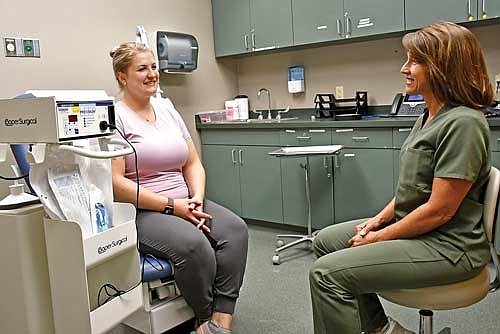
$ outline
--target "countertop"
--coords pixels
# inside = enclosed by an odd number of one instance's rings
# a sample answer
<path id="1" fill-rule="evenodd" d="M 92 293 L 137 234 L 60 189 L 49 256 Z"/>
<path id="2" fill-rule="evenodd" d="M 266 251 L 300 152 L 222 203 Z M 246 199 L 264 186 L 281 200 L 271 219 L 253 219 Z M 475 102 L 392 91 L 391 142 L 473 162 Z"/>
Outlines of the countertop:
<path id="1" fill-rule="evenodd" d="M 290 120 L 286 120 L 279 122 L 274 120 L 271 122 L 264 120 L 258 122 L 234 121 L 230 121 L 207 123 L 196 122 L 196 128 L 200 130 L 219 129 L 273 129 L 296 128 L 352 128 L 375 127 L 412 127 L 417 118 L 415 117 L 380 117 L 372 116 L 366 119 L 350 121 L 336 121 L 329 118 L 317 118 L 313 121 L 309 118 L 301 118 Z M 488 124 L 492 127 L 500 126 L 500 117 L 495 118 L 488 118 Z"/>

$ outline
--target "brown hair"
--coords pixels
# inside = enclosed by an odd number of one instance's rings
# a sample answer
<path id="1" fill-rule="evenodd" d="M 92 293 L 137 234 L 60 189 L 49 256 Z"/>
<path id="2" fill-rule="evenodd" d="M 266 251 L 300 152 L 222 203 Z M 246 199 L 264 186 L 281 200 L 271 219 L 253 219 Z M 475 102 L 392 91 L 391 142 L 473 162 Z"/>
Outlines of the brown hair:
<path id="1" fill-rule="evenodd" d="M 109 53 L 112 58 L 113 71 L 114 71 L 116 79 L 120 88 L 124 88 L 118 77 L 117 73 L 121 72 L 125 73 L 129 66 L 131 65 L 132 61 L 136 54 L 144 52 L 154 52 L 144 44 L 133 42 L 126 42 L 115 48 Z"/>
<path id="2" fill-rule="evenodd" d="M 430 86 L 436 98 L 447 105 L 452 106 L 464 105 L 476 109 L 481 109 L 492 104 L 494 97 L 494 90 L 488 76 L 484 53 L 477 38 L 467 28 L 448 22 L 442 22 L 429 25 L 418 31 L 406 34 L 403 38 L 403 45 L 413 59 L 419 63 L 427 66 Z"/>

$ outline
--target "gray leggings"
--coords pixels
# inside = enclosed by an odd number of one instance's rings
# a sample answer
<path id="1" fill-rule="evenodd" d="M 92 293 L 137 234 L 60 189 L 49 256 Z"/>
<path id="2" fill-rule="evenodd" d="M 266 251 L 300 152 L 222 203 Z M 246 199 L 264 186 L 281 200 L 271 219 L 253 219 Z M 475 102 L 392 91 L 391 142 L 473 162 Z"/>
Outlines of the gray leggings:
<path id="1" fill-rule="evenodd" d="M 236 302 L 243 279 L 246 264 L 248 243 L 248 233 L 246 223 L 239 217 L 229 210 L 209 200 L 204 201 L 204 211 L 210 214 L 213 218 L 209 224 L 211 231 L 210 235 L 217 241 L 217 251 L 213 248 L 205 235 L 192 224 L 179 217 L 151 211 L 141 210 L 137 211 L 137 220 L 140 250 L 142 254 L 149 254 L 168 259 L 173 263 L 175 272 L 175 280 L 186 301 L 192 308 L 197 318 L 201 321 L 209 319 L 214 311 L 233 314 Z"/>

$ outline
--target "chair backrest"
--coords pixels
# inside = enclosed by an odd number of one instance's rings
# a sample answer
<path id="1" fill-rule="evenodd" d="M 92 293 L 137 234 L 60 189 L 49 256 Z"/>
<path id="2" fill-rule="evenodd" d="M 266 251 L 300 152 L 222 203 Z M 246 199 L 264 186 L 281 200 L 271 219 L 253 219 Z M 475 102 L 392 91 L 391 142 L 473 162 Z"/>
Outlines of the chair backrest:
<path id="1" fill-rule="evenodd" d="M 500 186 L 500 172 L 497 168 L 492 166 L 491 169 L 489 179 L 485 193 L 484 199 L 483 216 L 483 222 L 484 226 L 487 236 L 489 242 L 493 242 L 496 217 L 496 210 L 498 201 L 498 197 Z"/>

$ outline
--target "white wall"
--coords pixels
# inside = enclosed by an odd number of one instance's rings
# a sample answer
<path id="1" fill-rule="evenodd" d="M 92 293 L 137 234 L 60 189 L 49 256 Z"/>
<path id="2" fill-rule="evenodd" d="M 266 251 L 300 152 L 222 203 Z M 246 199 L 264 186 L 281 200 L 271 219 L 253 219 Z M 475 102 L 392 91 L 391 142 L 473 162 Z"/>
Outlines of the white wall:
<path id="1" fill-rule="evenodd" d="M 337 45 L 243 58 L 238 62 L 238 81 L 240 94 L 245 94 L 249 96 L 251 105 L 260 108 L 266 108 L 268 99 L 258 100 L 256 94 L 259 88 L 265 87 L 271 90 L 272 108 L 283 108 L 288 105 L 297 108 L 314 108 L 313 100 L 317 93 L 335 93 L 335 86 L 344 86 L 344 97 L 353 97 L 356 90 L 368 90 L 369 105 L 378 105 L 391 104 L 395 93 L 404 90 L 404 80 L 399 71 L 406 58 L 406 54 L 401 44 L 401 37 L 395 37 L 377 40 Z M 485 51 L 492 83 L 496 74 L 500 73 L 500 25 L 471 28 L 478 37 Z M 294 65 L 303 65 L 305 69 L 305 93 L 291 94 L 287 92 L 287 68 Z"/>
<path id="2" fill-rule="evenodd" d="M 2 16 L 0 23 L 0 37 L 2 41 L 0 53 L 0 98 L 11 98 L 29 89 L 105 89 L 109 94 L 119 97 L 119 91 L 114 79 L 109 52 L 114 46 L 126 41 L 135 40 L 136 25 L 143 25 L 149 33 L 156 29 L 189 33 L 197 38 L 199 45 L 199 60 L 198 69 L 190 74 L 161 74 L 161 84 L 167 95 L 171 98 L 188 125 L 196 144 L 198 144 L 198 137 L 194 125 L 194 112 L 224 107 L 223 101 L 234 96 L 237 92 L 236 68 L 233 61 L 226 61 L 223 65 L 216 62 L 214 55 L 211 7 L 211 0 L 149 0 L 145 1 L 117 0 L 102 1 L 98 0 L 74 1 L 53 0 L 47 1 L 6 1 L 0 1 L 0 12 Z M 28 37 L 40 39 L 41 58 L 8 58 L 4 56 L 3 37 Z M 5 175 L 10 172 L 4 163 L 0 168 L 0 174 Z M 0 181 L 0 196 L 6 191 L 6 183 Z"/>

